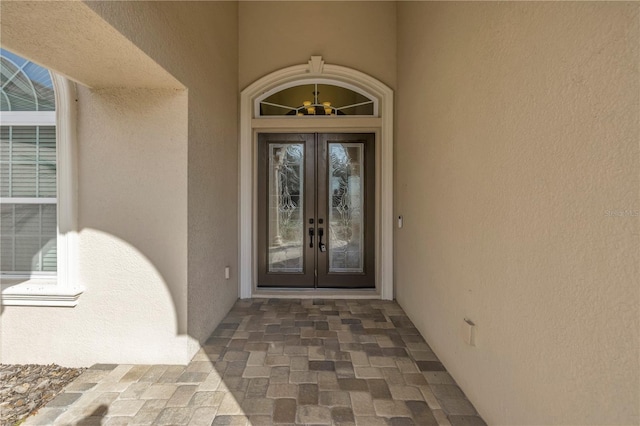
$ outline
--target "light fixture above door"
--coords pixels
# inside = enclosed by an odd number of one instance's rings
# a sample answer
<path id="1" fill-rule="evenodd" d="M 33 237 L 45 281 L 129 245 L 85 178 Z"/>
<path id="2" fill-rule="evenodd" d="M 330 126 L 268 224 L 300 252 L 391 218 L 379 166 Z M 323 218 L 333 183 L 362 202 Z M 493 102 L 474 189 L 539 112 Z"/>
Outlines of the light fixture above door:
<path id="1" fill-rule="evenodd" d="M 295 110 L 295 115 L 299 116 L 312 115 L 345 115 L 342 112 L 331 106 L 331 102 L 327 101 L 321 102 L 319 100 L 319 96 L 320 92 L 316 90 L 317 91 L 313 91 L 313 101 L 305 100 L 302 105 Z M 290 111 L 289 115 L 293 115 L 294 111 Z"/>
<path id="2" fill-rule="evenodd" d="M 256 117 L 276 116 L 303 117 L 313 117 L 320 116 L 329 117 L 348 116 L 355 117 L 375 116 L 377 112 L 377 104 L 375 99 L 353 86 L 347 84 L 341 85 L 319 79 L 318 81 L 306 81 L 301 84 L 289 85 L 266 92 L 256 100 Z"/>

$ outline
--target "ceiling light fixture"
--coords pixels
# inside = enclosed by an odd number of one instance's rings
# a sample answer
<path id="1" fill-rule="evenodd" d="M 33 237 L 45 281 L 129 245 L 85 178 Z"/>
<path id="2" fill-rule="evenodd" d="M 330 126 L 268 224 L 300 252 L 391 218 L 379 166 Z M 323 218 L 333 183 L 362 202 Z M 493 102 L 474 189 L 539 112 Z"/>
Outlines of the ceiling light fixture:
<path id="1" fill-rule="evenodd" d="M 314 98 L 313 102 L 306 100 L 304 101 L 302 106 L 296 108 L 296 116 L 317 115 L 336 115 L 337 112 L 335 108 L 331 106 L 331 102 L 326 101 L 322 102 L 319 102 L 318 98 L 320 91 L 314 91 L 313 94 Z"/>

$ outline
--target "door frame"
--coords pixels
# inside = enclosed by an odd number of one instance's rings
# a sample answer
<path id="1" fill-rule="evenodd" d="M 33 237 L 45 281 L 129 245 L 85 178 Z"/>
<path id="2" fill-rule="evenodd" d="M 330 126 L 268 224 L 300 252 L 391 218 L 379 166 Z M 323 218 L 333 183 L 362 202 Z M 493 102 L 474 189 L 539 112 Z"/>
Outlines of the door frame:
<path id="1" fill-rule="evenodd" d="M 257 289 L 257 190 L 257 133 L 313 132 L 334 133 L 374 133 L 376 138 L 375 144 L 376 156 L 376 283 L 375 290 L 288 290 L 278 293 L 282 297 L 338 297 L 377 298 L 388 300 L 394 299 L 393 246 L 394 216 L 393 211 L 393 90 L 378 80 L 359 71 L 336 65 L 325 64 L 320 56 L 312 56 L 308 63 L 285 68 L 267 75 L 250 85 L 241 92 L 240 106 L 239 187 L 239 258 L 238 266 L 239 298 L 244 299 L 254 297 L 274 297 L 274 290 L 266 291 Z M 350 84 L 360 88 L 379 100 L 379 117 L 318 117 L 254 118 L 254 100 L 262 94 L 276 87 L 312 77 Z"/>

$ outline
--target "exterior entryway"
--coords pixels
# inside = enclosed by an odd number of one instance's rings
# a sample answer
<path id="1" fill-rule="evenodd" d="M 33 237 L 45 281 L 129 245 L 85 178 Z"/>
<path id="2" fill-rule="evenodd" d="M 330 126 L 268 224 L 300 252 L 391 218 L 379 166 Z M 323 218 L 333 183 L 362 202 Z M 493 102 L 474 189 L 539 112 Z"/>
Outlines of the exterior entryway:
<path id="1" fill-rule="evenodd" d="M 326 63 L 320 56 L 312 56 L 307 64 L 296 65 L 276 71 L 257 80 L 241 92 L 239 217 L 240 221 L 240 246 L 238 275 L 240 284 L 240 298 L 261 297 L 300 297 L 393 299 L 393 103 L 393 91 L 379 80 L 353 69 Z M 331 234 L 330 213 L 340 217 L 337 199 L 350 200 L 350 196 L 343 197 L 346 188 L 356 200 L 356 193 L 347 186 L 340 187 L 338 178 L 331 181 L 328 171 L 332 142 L 340 156 L 362 155 L 363 174 L 360 178 L 361 223 L 355 227 L 343 226 L 343 236 Z M 283 235 L 282 222 L 295 217 L 291 202 L 299 196 L 276 182 L 275 171 L 281 158 L 288 161 L 294 158 L 296 148 L 286 149 L 295 142 L 305 147 L 304 170 L 314 170 L 312 191 L 306 188 L 309 178 L 298 184 L 304 192 L 295 234 Z M 275 141 L 287 146 L 273 146 L 271 180 L 267 180 L 268 168 L 268 146 L 259 152 L 260 140 L 265 134 L 294 135 L 313 135 L 313 143 L 302 139 Z M 355 140 L 322 140 L 323 135 L 338 136 L 357 135 L 364 148 L 346 146 Z M 281 218 L 268 209 L 277 201 L 291 203 L 282 206 Z M 267 198 L 269 181 L 276 190 L 271 199 Z M 320 250 L 320 228 L 325 251 Z M 308 229 L 313 228 L 313 247 Z M 290 237 L 298 240 L 290 247 Z M 305 205 L 305 200 L 314 202 L 312 206 Z M 361 138 L 367 134 L 373 142 Z M 352 185 L 359 177 L 352 175 Z"/>
<path id="2" fill-rule="evenodd" d="M 258 140 L 258 287 L 307 288 L 375 288 L 375 135 L 367 133 L 260 133 Z"/>

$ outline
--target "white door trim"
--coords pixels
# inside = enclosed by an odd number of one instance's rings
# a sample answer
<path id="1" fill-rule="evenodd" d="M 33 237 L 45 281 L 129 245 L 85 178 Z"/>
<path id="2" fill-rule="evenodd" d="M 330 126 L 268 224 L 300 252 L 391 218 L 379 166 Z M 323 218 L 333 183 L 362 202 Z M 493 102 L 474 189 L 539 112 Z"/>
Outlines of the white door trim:
<path id="1" fill-rule="evenodd" d="M 336 65 L 325 64 L 320 56 L 312 56 L 308 64 L 297 65 L 279 70 L 261 78 L 242 91 L 240 103 L 239 196 L 239 297 L 243 299 L 252 297 L 256 276 L 255 245 L 255 223 L 254 218 L 255 204 L 254 187 L 255 171 L 254 129 L 259 128 L 259 119 L 253 117 L 253 106 L 256 98 L 274 87 L 310 77 L 315 77 L 347 83 L 359 87 L 378 99 L 380 116 L 377 141 L 379 158 L 376 159 L 379 184 L 377 189 L 378 239 L 376 266 L 376 288 L 380 298 L 386 300 L 392 300 L 394 296 L 393 279 L 393 146 L 393 91 L 382 82 L 359 71 Z M 341 117 L 336 117 L 330 120 L 324 120 L 323 127 L 347 128 L 351 126 L 341 126 Z"/>

